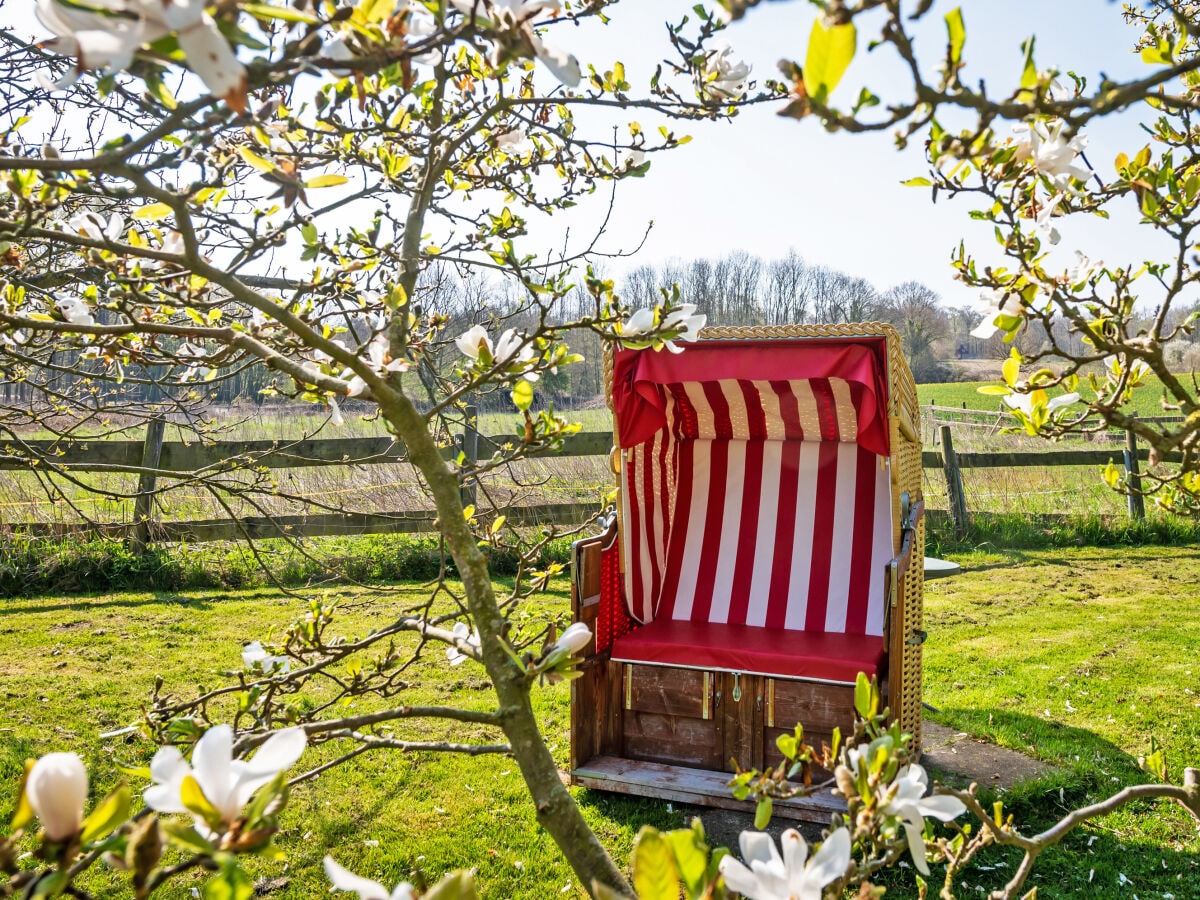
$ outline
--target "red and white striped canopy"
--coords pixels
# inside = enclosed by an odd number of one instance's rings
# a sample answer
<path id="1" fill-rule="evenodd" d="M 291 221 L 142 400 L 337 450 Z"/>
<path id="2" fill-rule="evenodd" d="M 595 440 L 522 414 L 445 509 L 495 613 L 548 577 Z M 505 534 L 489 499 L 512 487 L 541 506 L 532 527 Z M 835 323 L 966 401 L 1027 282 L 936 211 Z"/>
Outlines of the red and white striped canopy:
<path id="1" fill-rule="evenodd" d="M 623 452 L 623 550 L 626 596 L 631 614 L 641 622 L 662 619 L 831 633 L 882 635 L 884 622 L 884 568 L 893 555 L 892 506 L 887 452 L 886 385 L 881 338 L 877 346 L 869 340 L 849 344 L 843 341 L 701 342 L 687 345 L 681 354 L 647 351 L 618 353 L 614 373 L 614 404 Z"/>

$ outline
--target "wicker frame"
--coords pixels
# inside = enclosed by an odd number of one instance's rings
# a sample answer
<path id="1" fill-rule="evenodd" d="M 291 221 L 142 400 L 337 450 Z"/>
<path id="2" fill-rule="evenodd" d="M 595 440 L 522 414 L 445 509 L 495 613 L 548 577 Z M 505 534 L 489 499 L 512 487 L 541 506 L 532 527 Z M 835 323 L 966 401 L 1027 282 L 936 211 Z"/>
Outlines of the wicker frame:
<path id="1" fill-rule="evenodd" d="M 885 337 L 887 368 L 894 554 L 899 556 L 902 549 L 902 496 L 906 493 L 914 506 L 922 500 L 921 448 L 918 428 L 919 410 L 914 378 L 902 352 L 900 335 L 891 324 L 870 322 L 833 325 L 741 326 L 706 327 L 698 333 L 701 340 L 717 340 Z M 890 615 L 888 701 L 891 715 L 913 739 L 912 749 L 919 754 L 922 734 L 922 672 L 924 557 L 924 520 L 917 517 L 910 563 L 902 569 Z M 604 360 L 605 387 L 608 405 L 612 408 L 613 353 L 607 349 Z M 621 445 L 614 416 L 614 445 Z"/>

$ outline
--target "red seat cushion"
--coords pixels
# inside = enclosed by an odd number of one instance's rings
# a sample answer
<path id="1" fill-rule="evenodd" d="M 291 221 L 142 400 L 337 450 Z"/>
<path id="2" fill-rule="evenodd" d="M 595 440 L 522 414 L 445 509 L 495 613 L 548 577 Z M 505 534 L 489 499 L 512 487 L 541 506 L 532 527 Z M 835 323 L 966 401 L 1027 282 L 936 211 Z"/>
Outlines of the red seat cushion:
<path id="1" fill-rule="evenodd" d="M 877 636 L 806 632 L 740 625 L 661 619 L 635 629 L 614 641 L 611 658 L 618 661 L 657 664 L 848 683 L 853 683 L 858 673 L 863 672 L 869 677 L 878 674 L 882 666 L 885 649 L 882 637 Z"/>

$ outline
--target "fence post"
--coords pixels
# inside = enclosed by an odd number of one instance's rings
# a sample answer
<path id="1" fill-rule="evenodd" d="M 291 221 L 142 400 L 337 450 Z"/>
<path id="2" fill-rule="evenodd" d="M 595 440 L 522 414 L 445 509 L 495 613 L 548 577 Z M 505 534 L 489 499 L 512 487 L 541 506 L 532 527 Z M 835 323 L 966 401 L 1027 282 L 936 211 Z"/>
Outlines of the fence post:
<path id="1" fill-rule="evenodd" d="M 134 527 L 131 538 L 131 551 L 140 554 L 145 552 L 149 545 L 153 496 L 156 485 L 156 476 L 151 472 L 142 472 L 139 477 L 134 513 Z M 141 463 L 142 469 L 156 469 L 160 461 L 166 422 L 160 415 L 148 421 Z"/>
<path id="2" fill-rule="evenodd" d="M 473 469 L 478 461 L 478 411 L 476 406 L 469 405 L 465 407 L 463 432 L 461 436 L 461 450 L 464 456 L 463 468 Z M 464 478 L 460 486 L 460 498 L 464 506 L 475 505 L 477 497 L 473 476 L 469 478 Z"/>
<path id="3" fill-rule="evenodd" d="M 956 453 L 953 444 L 951 429 L 949 425 L 942 425 L 939 430 L 941 445 L 943 465 L 947 486 L 949 511 L 957 536 L 961 538 L 965 535 L 969 527 L 969 517 Z"/>
<path id="4" fill-rule="evenodd" d="M 1130 492 L 1127 496 L 1128 509 L 1130 517 L 1135 520 L 1140 521 L 1145 519 L 1145 513 L 1144 496 L 1140 493 L 1141 485 L 1137 443 L 1137 438 L 1133 430 L 1128 430 L 1126 436 L 1126 448 L 1124 452 L 1124 462 L 1127 474 Z"/>

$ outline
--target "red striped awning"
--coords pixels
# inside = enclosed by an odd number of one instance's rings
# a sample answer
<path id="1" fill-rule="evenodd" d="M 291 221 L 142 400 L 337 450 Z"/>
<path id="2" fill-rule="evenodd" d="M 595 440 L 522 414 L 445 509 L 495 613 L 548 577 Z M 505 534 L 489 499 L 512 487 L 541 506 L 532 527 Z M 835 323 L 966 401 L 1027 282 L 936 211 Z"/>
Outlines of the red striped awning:
<path id="1" fill-rule="evenodd" d="M 682 344 L 681 353 L 648 350 L 618 351 L 614 361 L 613 400 L 621 446 L 626 449 L 646 442 L 671 422 L 677 438 L 701 439 L 838 441 L 855 443 L 881 456 L 889 455 L 885 339 L 868 337 L 849 340 L 828 338 L 700 341 Z"/>

